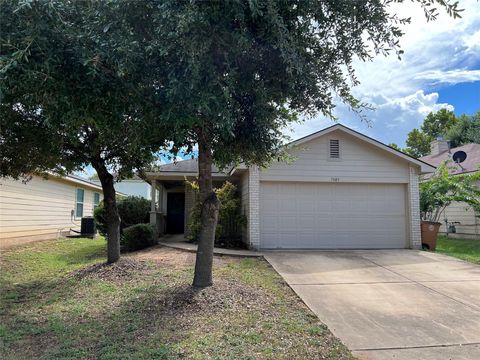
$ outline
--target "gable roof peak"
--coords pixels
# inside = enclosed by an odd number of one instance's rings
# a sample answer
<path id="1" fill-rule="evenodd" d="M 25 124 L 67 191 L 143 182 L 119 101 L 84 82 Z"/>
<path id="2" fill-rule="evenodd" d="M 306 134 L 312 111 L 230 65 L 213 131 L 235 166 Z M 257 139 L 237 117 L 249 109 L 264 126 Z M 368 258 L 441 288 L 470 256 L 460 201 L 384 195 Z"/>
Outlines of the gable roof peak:
<path id="1" fill-rule="evenodd" d="M 429 173 L 435 171 L 435 167 L 430 164 L 419 159 L 413 157 L 389 146 L 375 139 L 363 134 L 344 125 L 339 123 L 333 125 L 296 140 L 288 144 L 294 146 L 302 144 L 320 137 L 337 130 L 341 131 L 366 142 L 391 154 L 416 165 L 420 167 L 422 173 Z"/>

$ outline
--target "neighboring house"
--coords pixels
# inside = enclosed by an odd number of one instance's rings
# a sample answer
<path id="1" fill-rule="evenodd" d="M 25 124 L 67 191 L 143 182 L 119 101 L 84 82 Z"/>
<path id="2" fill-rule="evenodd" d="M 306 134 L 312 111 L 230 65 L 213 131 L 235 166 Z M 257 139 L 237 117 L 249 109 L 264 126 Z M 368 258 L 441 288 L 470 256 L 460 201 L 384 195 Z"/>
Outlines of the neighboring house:
<path id="1" fill-rule="evenodd" d="M 140 178 L 136 176 L 132 177 L 134 178 L 122 180 L 119 182 L 115 182 L 114 187 L 116 191 L 128 196 L 137 196 L 145 198 L 150 200 L 151 196 L 151 186 L 146 182 Z M 99 185 L 102 185 L 98 179 L 92 179 L 91 181 Z"/>
<path id="2" fill-rule="evenodd" d="M 436 168 L 342 125 L 335 125 L 290 143 L 289 152 L 295 157 L 291 163 L 275 162 L 268 169 L 240 166 L 221 172 L 215 168 L 213 172 L 213 181 L 219 184 L 226 180 L 236 183 L 241 194 L 242 208 L 248 222 L 242 238 L 250 249 L 334 249 L 421 248 L 418 181 L 419 174 L 433 172 Z M 159 232 L 183 233 L 194 198 L 186 186 L 184 178 L 193 179 L 198 175 L 197 159 L 193 159 L 161 166 L 159 171 L 146 174 L 152 185 L 152 200 L 151 223 L 156 224 Z"/>
<path id="3" fill-rule="evenodd" d="M 436 167 L 448 160 L 451 166 L 450 173 L 452 176 L 480 171 L 480 144 L 473 143 L 450 149 L 448 141 L 441 139 L 437 139 L 431 143 L 431 154 L 419 159 Z M 446 208 L 442 215 L 443 223 L 440 232 L 447 233 L 448 226 L 445 224 L 452 223 L 455 227 L 456 233 L 450 235 L 456 237 L 465 238 L 480 239 L 480 214 L 475 212 L 473 208 L 462 202 L 455 202 Z M 455 164 L 452 160 L 452 155 L 461 150 L 466 153 L 467 157 L 461 164 Z"/>
<path id="4" fill-rule="evenodd" d="M 93 216 L 93 210 L 103 198 L 103 193 L 101 187 L 85 179 L 75 176 L 60 177 L 49 175 L 47 179 L 34 175 L 31 180 L 25 183 L 20 180 L 15 180 L 7 178 L 0 178 L 0 247 L 6 247 L 12 245 L 53 238 L 68 235 L 71 229 L 79 231 L 81 217 Z"/>

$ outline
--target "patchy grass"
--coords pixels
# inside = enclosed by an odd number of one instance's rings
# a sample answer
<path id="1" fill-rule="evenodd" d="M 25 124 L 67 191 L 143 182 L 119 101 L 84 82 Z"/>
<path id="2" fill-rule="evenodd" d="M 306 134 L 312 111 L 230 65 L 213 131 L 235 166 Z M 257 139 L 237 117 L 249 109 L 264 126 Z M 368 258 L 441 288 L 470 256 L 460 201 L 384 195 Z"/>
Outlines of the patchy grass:
<path id="1" fill-rule="evenodd" d="M 480 240 L 466 239 L 457 239 L 450 237 L 443 236 L 439 236 L 437 242 L 437 246 L 436 248 L 437 252 L 459 258 L 463 260 L 478 264 L 480 264 Z"/>
<path id="2" fill-rule="evenodd" d="M 186 359 L 312 359 L 352 359 L 351 354 L 306 307 L 273 269 L 264 260 L 216 257 L 214 264 L 215 286 L 201 290 L 194 290 L 190 285 L 193 274 L 194 254 L 158 247 L 125 256 L 116 265 L 104 265 L 105 243 L 103 239 L 69 239 L 40 243 L 6 251 L 1 254 L 1 266 L 0 351 L 5 359 Z"/>

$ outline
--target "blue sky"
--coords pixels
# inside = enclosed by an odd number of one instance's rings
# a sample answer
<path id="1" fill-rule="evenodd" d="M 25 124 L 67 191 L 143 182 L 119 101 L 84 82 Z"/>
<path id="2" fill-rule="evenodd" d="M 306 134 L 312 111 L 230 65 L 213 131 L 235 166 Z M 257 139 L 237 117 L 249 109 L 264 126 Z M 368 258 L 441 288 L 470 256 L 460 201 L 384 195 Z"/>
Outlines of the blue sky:
<path id="1" fill-rule="evenodd" d="M 452 110 L 458 115 L 464 113 L 471 114 L 480 109 L 480 3 L 476 0 L 459 0 L 459 7 L 465 9 L 461 19 L 453 19 L 442 13 L 436 21 L 427 23 L 421 8 L 413 3 L 406 2 L 391 10 L 403 15 L 412 17 L 412 23 L 403 27 L 404 35 L 400 42 L 405 53 L 400 62 L 395 56 L 385 57 L 380 56 L 367 63 L 356 61 L 354 66 L 361 84 L 353 90 L 357 98 L 374 106 L 376 110 L 365 112 L 368 122 L 363 122 L 341 103 L 337 104 L 335 113 L 339 122 L 386 143 L 394 142 L 401 146 L 405 145 L 406 136 L 411 129 L 420 126 L 425 116 L 430 112 L 445 108 Z M 295 126 L 288 132 L 293 139 L 298 138 L 331 125 L 332 121 L 319 116 Z"/>
<path id="2" fill-rule="evenodd" d="M 461 83 L 441 88 L 437 90 L 439 94 L 439 102 L 452 104 L 455 108 L 454 112 L 458 115 L 465 114 L 472 114 L 480 110 L 480 81 L 474 81 L 476 82 Z"/>

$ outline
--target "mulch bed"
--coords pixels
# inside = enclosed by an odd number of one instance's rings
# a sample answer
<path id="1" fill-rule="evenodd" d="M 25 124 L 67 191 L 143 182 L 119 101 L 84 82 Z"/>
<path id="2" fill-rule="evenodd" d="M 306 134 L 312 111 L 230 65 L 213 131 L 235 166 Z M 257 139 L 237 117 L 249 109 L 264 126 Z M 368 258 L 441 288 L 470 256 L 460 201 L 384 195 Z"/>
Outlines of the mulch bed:
<path id="1" fill-rule="evenodd" d="M 69 273 L 66 277 L 79 279 L 86 278 L 94 278 L 111 281 L 117 281 L 131 278 L 140 274 L 144 271 L 149 269 L 149 264 L 145 261 L 123 257 L 118 262 L 111 264 L 105 263 L 95 264 Z"/>

